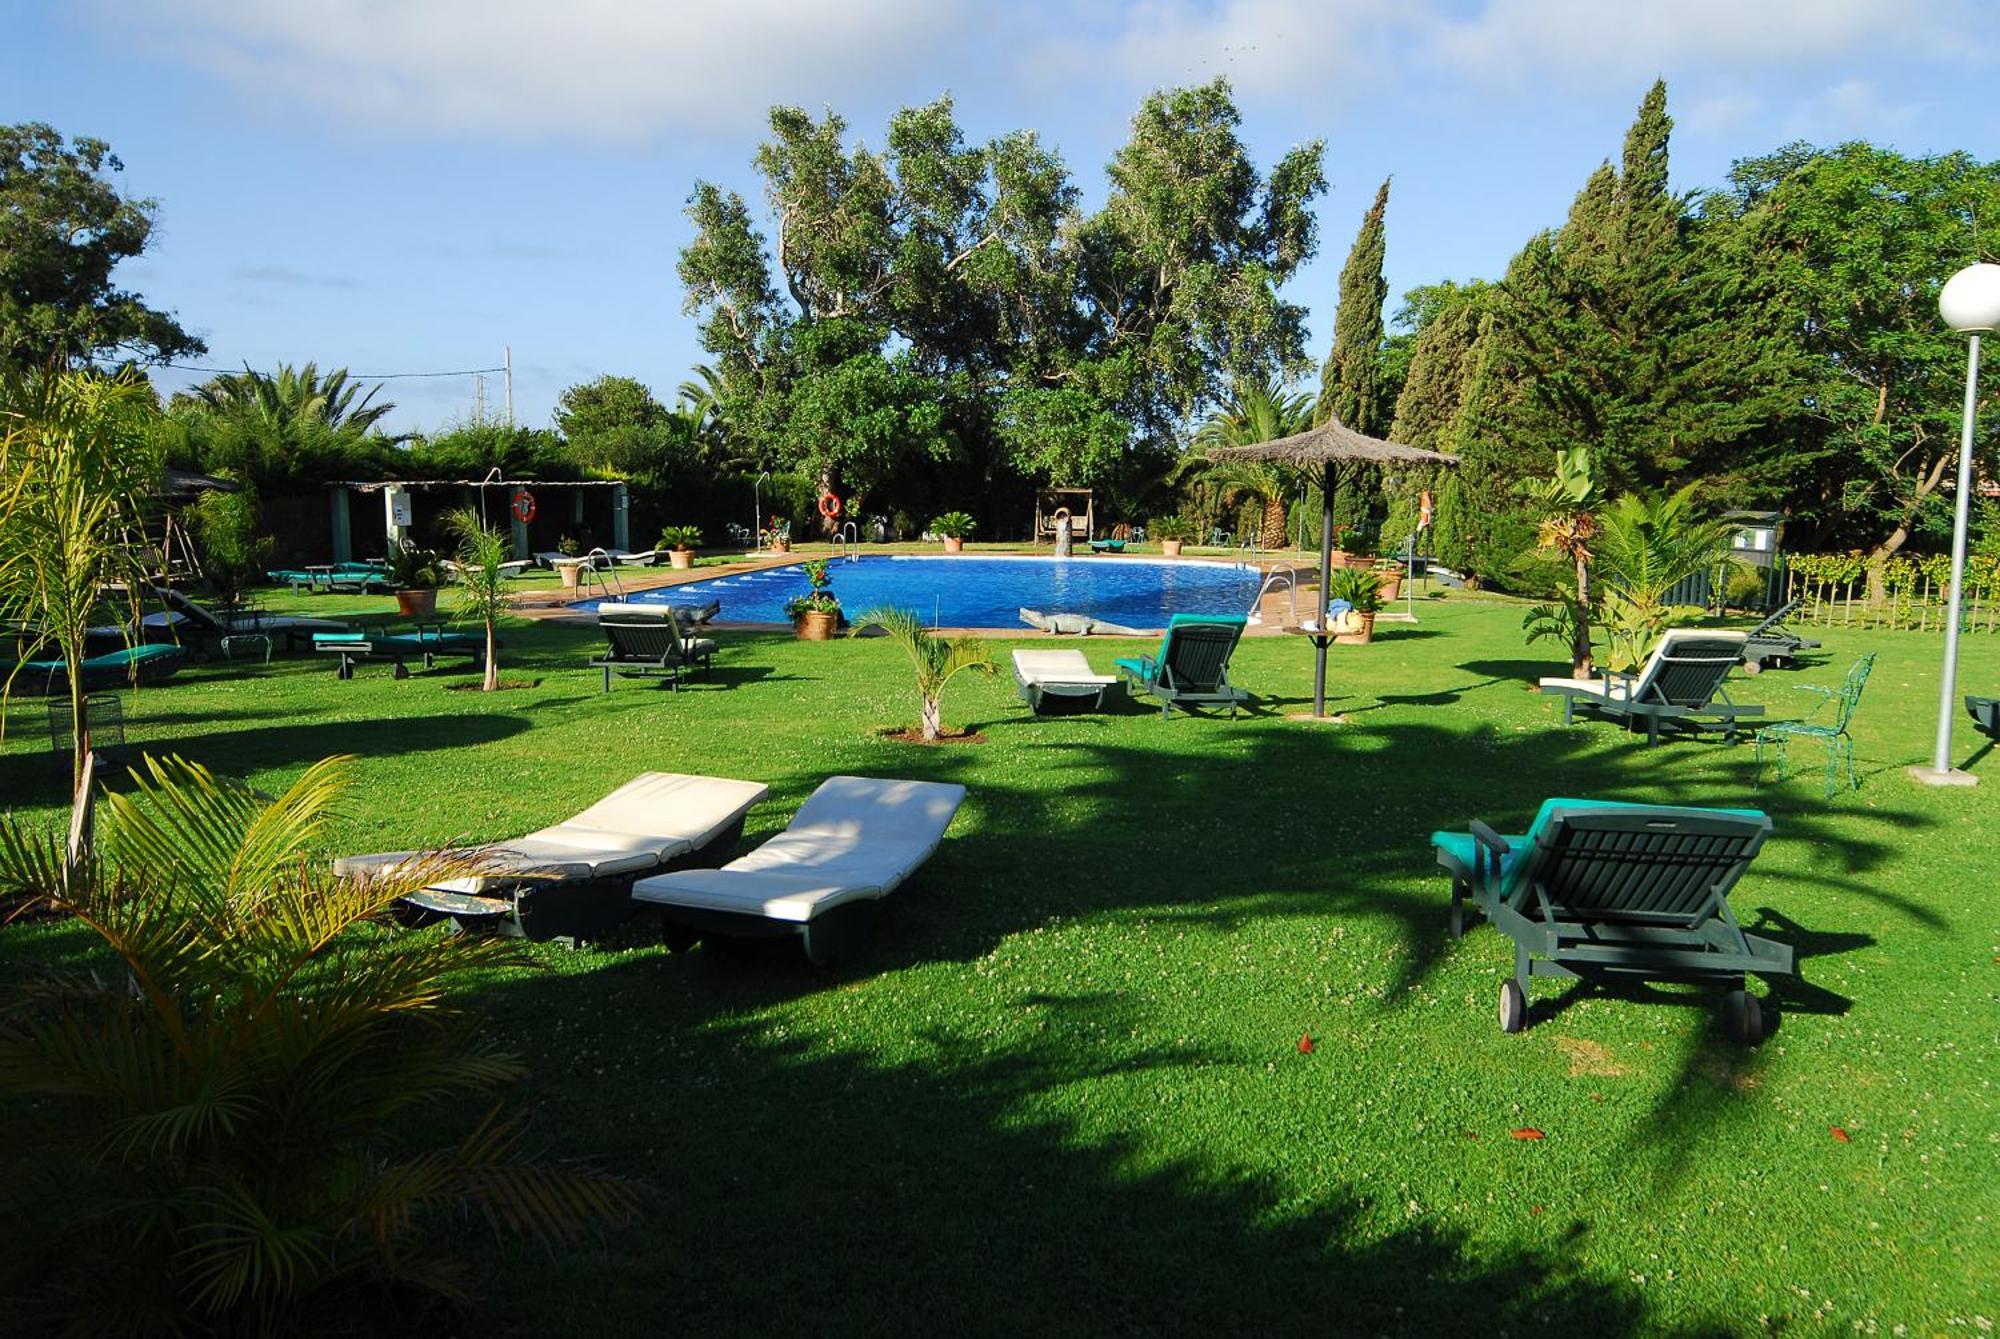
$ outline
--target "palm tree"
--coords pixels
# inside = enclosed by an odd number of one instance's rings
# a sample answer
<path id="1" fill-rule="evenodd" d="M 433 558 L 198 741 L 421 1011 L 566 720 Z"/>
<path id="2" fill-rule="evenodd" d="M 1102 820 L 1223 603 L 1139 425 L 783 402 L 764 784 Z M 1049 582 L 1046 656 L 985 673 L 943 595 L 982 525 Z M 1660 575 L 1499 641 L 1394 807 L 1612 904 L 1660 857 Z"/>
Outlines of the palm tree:
<path id="1" fill-rule="evenodd" d="M 364 435 L 397 407 L 392 402 L 372 403 L 383 388 L 379 382 L 362 395 L 360 383 L 351 380 L 347 369 L 337 369 L 322 378 L 315 363 L 309 362 L 300 369 L 281 362 L 274 373 L 267 375 L 253 371 L 246 365 L 243 373 L 223 373 L 192 389 L 195 400 L 222 413 L 246 413 L 278 428 L 308 421 L 357 436 Z"/>
<path id="2" fill-rule="evenodd" d="M 1285 547 L 1287 498 L 1295 483 L 1290 471 L 1274 463 L 1234 460 L 1211 454 L 1216 448 L 1252 445 L 1292 435 L 1312 426 L 1312 397 L 1304 393 L 1286 393 L 1281 384 L 1237 381 L 1228 399 L 1208 416 L 1193 436 L 1193 450 L 1169 476 L 1171 482 L 1193 476 L 1228 503 L 1246 497 L 1261 503 L 1263 509 L 1258 546 L 1269 550 Z"/>
<path id="3" fill-rule="evenodd" d="M 492 692 L 498 689 L 496 625 L 507 604 L 504 588 L 504 565 L 507 559 L 508 540 L 500 531 L 486 527 L 474 509 L 466 508 L 453 512 L 447 519 L 448 530 L 459 538 L 460 546 L 454 578 L 464 597 L 463 612 L 483 622 L 485 634 L 484 678 L 481 691 Z"/>
<path id="4" fill-rule="evenodd" d="M 861 613 L 850 632 L 850 637 L 870 628 L 880 628 L 906 650 L 916 674 L 916 684 L 921 703 L 921 734 L 926 743 L 939 739 L 941 727 L 941 699 L 945 688 L 959 673 L 970 670 L 991 675 L 996 669 L 981 643 L 965 641 L 953 642 L 932 635 L 914 611 L 887 605 Z"/>
<path id="5" fill-rule="evenodd" d="M 1550 620 L 1545 609 L 1529 614 L 1531 626 L 1540 618 L 1543 635 L 1558 628 L 1567 635 L 1570 644 L 1573 677 L 1586 678 L 1592 676 L 1590 564 L 1593 556 L 1592 545 L 1600 529 L 1597 509 L 1604 501 L 1592 470 L 1588 447 L 1556 450 L 1555 472 L 1543 479 L 1524 482 L 1523 491 L 1543 512 L 1537 535 L 1537 550 L 1556 555 L 1573 567 L 1574 585 L 1566 594 L 1567 611 Z"/>
<path id="6" fill-rule="evenodd" d="M 1608 653 L 1614 668 L 1627 669 L 1641 661 L 1667 622 L 1666 596 L 1679 582 L 1719 561 L 1733 528 L 1728 521 L 1700 519 L 1692 502 L 1697 485 L 1690 484 L 1671 494 L 1649 497 L 1625 494 L 1600 514 L 1593 559 L 1605 597 L 1599 620 L 1606 630 Z"/>
<path id="7" fill-rule="evenodd" d="M 0 896 L 44 897 L 111 953 L 121 970 L 71 974 L 29 994 L 0 1018 L 0 1089 L 11 1115 L 0 1163 L 6 1206 L 16 1215 L 10 1317 L 28 1330 L 274 1333 L 352 1301 L 357 1284 L 466 1296 L 470 1222 L 483 1219 L 497 1234 L 569 1239 L 594 1218 L 624 1215 L 635 1201 L 634 1187 L 600 1174 L 527 1161 L 493 1094 L 522 1070 L 461 1014 L 447 984 L 465 972 L 526 963 L 511 941 L 431 930 L 397 933 L 386 925 L 400 898 L 452 872 L 446 858 L 418 858 L 364 881 L 333 878 L 321 849 L 351 774 L 350 759 L 321 760 L 275 801 L 182 760 L 145 757 L 130 793 L 106 793 L 109 855 L 80 880 L 67 878 L 56 841 L 0 818 Z M 438 1146 L 408 1149 L 396 1137 L 401 1122 L 420 1108 L 461 1128 Z"/>
<path id="8" fill-rule="evenodd" d="M 81 813 L 87 809 L 91 744 L 81 663 L 89 630 L 100 618 L 107 589 L 143 590 L 143 565 L 126 540 L 159 476 L 152 393 L 141 377 L 108 378 L 85 371 L 61 371 L 29 379 L 4 411 L 4 433 L 0 435 L 0 620 L 29 628 L 40 647 L 53 647 L 65 665 L 73 728 L 73 799 Z M 87 822 L 79 822 L 79 841 L 87 841 Z"/>

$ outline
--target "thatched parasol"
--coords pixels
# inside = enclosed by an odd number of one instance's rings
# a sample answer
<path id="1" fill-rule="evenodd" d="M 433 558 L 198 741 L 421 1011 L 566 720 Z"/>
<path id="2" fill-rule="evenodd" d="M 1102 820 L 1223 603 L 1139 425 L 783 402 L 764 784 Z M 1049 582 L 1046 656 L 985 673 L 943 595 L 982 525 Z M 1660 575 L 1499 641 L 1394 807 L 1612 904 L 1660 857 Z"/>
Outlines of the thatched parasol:
<path id="1" fill-rule="evenodd" d="M 1339 466 L 1348 463 L 1367 463 L 1383 465 L 1458 464 L 1457 456 L 1368 437 L 1330 417 L 1325 423 L 1301 433 L 1263 443 L 1237 447 L 1213 448 L 1206 453 L 1217 458 L 1287 464 L 1303 472 L 1319 472 L 1324 509 L 1320 553 L 1318 617 L 1313 638 L 1316 649 L 1314 717 L 1324 717 L 1326 665 L 1330 634 L 1328 623 L 1328 587 L 1330 582 L 1334 499 Z"/>

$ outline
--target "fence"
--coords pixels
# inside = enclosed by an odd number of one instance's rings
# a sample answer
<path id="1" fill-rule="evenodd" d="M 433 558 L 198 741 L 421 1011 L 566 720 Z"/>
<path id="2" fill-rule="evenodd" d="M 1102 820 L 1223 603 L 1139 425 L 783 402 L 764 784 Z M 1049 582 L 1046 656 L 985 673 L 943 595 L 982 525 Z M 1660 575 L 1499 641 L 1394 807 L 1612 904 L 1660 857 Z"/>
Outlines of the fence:
<path id="1" fill-rule="evenodd" d="M 1867 561 L 1860 555 L 1795 555 L 1787 559 L 1782 575 L 1785 601 L 1796 601 L 1791 618 L 1818 626 L 1943 632 L 1947 619 L 1948 559 L 1941 555 L 1890 559 L 1884 567 L 1881 598 L 1870 598 Z M 2000 560 L 1981 556 L 1968 560 L 1961 632 L 2000 632 Z"/>

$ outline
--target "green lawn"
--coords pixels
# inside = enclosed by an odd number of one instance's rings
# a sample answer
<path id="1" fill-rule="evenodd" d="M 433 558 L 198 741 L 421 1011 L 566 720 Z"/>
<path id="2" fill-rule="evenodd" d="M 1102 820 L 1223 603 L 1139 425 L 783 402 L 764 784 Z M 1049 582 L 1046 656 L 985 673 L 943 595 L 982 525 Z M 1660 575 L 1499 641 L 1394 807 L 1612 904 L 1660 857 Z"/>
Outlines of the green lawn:
<path id="1" fill-rule="evenodd" d="M 1864 787 L 1825 803 L 1808 745 L 1802 778 L 1758 786 L 1750 748 L 1691 741 L 1649 750 L 1604 724 L 1561 729 L 1558 705 L 1525 689 L 1550 656 L 1520 643 L 1518 607 L 1461 598 L 1420 603 L 1420 622 L 1333 657 L 1342 727 L 1290 722 L 1310 691 L 1308 648 L 1297 638 L 1246 641 L 1235 677 L 1260 697 L 1255 715 L 1162 721 L 1150 710 L 1037 721 L 1014 703 L 1010 678 L 957 680 L 945 716 L 984 731 L 986 744 L 922 749 L 875 736 L 916 715 L 901 654 L 879 640 L 804 646 L 775 635 L 728 634 L 713 681 L 678 694 L 626 682 L 602 696 L 583 629 L 509 627 L 502 673 L 535 686 L 486 698 L 446 672 L 395 682 L 378 666 L 343 684 L 313 659 L 197 667 L 128 703 L 132 735 L 274 789 L 322 754 L 354 752 L 362 781 L 335 844 L 355 851 L 509 836 L 575 810 L 644 768 L 713 773 L 769 782 L 745 841 L 773 832 L 825 774 L 851 772 L 959 781 L 971 795 L 925 874 L 895 896 L 864 959 L 826 973 L 769 953 L 667 953 L 643 922 L 616 946 L 536 950 L 537 970 L 466 982 L 466 997 L 533 1067 L 519 1094 L 545 1147 L 645 1179 L 658 1191 L 643 1219 L 586 1249 L 495 1260 L 468 1331 L 518 1334 L 824 1330 L 1513 1332 L 1550 1323 L 1597 1332 L 1987 1333 L 2000 1313 L 2000 915 L 1994 899 L 2000 760 L 1977 791 L 1925 791 L 1901 770 L 1927 755 L 1936 694 L 1936 636 L 1829 632 L 1822 664 L 1742 681 L 1740 698 L 1800 711 L 1863 650 L 1881 653 L 1856 729 Z M 1733 904 L 1799 949 L 1804 983 L 1779 990 L 1776 1034 L 1754 1053 L 1724 1041 L 1712 993 L 1649 1004 L 1539 984 L 1531 1029 L 1506 1037 L 1494 1017 L 1510 946 L 1487 927 L 1453 945 L 1426 832 L 1477 816 L 1513 831 L 1551 794 L 1765 807 L 1777 832 Z M 0 767 L 7 802 L 54 817 L 61 797 L 36 702 L 15 703 Z M 0 936 L 0 970 L 12 977 L 83 951 L 76 931 L 39 923 Z M 2000 642 L 1980 636 L 1966 646 L 1966 685 L 2000 691 Z M 381 610 L 386 600 L 326 596 L 278 601 L 310 612 Z M 1100 664 L 1129 644 L 1092 640 Z"/>

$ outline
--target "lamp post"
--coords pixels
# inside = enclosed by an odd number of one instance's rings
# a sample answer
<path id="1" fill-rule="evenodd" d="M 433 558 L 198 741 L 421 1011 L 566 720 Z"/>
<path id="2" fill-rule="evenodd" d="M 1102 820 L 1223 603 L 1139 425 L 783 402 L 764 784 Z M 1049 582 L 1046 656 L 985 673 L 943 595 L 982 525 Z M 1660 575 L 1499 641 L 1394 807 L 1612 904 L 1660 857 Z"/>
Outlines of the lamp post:
<path id="1" fill-rule="evenodd" d="M 1976 785 L 1979 778 L 1951 766 L 1951 740 L 1970 501 L 1976 482 L 1973 465 L 1973 444 L 1977 409 L 1981 335 L 2000 327 L 2000 265 L 1980 263 L 1959 270 L 1944 286 L 1939 297 L 1939 311 L 1948 327 L 1970 336 L 1967 377 L 1961 431 L 1939 711 L 1932 765 L 1910 769 L 1919 782 L 1934 785 Z"/>

